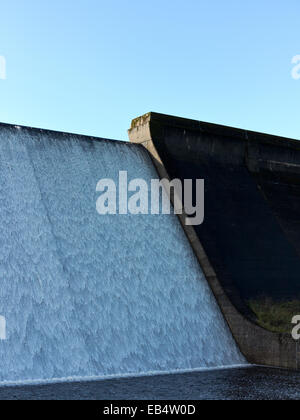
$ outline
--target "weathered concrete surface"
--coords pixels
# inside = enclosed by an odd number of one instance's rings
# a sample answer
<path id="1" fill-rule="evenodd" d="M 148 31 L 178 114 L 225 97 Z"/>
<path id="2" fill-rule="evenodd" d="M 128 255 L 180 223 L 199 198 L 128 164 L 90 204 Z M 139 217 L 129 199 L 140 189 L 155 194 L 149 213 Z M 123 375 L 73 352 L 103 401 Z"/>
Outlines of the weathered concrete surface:
<path id="1" fill-rule="evenodd" d="M 250 363 L 298 369 L 300 365 L 300 356 L 297 344 L 289 334 L 273 334 L 256 325 L 253 315 L 244 303 L 246 299 L 259 296 L 270 296 L 276 298 L 294 298 L 300 296 L 300 176 L 300 142 L 252 132 L 153 113 L 149 113 L 133 121 L 129 133 L 130 141 L 144 145 L 150 152 L 161 177 L 187 179 L 205 179 L 205 220 L 202 226 L 195 227 L 185 226 L 184 215 L 180 217 L 184 229 L 234 336 L 241 350 Z"/>

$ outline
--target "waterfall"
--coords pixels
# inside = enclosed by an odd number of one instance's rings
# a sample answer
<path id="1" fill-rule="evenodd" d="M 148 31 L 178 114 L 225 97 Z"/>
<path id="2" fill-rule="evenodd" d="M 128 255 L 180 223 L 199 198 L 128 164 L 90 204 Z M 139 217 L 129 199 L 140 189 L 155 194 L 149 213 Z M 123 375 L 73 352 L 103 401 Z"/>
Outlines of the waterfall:
<path id="1" fill-rule="evenodd" d="M 102 178 L 118 179 L 119 171 L 127 171 L 129 179 L 140 178 L 150 180 L 158 177 L 150 158 L 140 146 L 123 143 L 2 125 L 0 129 L 0 303 L 1 324 L 0 355 L 1 362 L 0 381 L 27 381 L 135 374 L 227 366 L 246 363 L 233 339 L 176 216 L 172 215 L 99 215 L 96 210 L 96 201 L 99 195 L 96 191 L 97 182 Z"/>

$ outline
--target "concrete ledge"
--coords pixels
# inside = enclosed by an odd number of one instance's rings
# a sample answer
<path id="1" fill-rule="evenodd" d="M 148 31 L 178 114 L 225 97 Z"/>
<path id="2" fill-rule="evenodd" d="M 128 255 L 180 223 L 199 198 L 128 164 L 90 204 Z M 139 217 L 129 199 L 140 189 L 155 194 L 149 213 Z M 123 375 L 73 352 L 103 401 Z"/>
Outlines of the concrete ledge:
<path id="1" fill-rule="evenodd" d="M 241 312 L 232 302 L 220 281 L 213 266 L 210 262 L 205 250 L 200 241 L 199 236 L 193 227 L 184 225 L 185 215 L 179 216 L 183 228 L 223 314 L 236 341 L 241 351 L 249 363 L 261 365 L 294 369 L 299 369 L 300 356 L 297 342 L 288 334 L 276 334 L 263 329 Z M 249 139 L 262 144 L 270 144 L 296 151 L 300 151 L 300 142 L 293 140 L 257 133 L 190 120 L 153 113 L 149 113 L 134 120 L 129 131 L 130 142 L 142 144 L 149 152 L 160 177 L 170 179 L 164 163 L 164 151 L 158 152 L 157 147 L 164 138 L 166 127 L 171 127 L 181 131 L 184 137 L 185 130 L 194 131 L 211 135 L 232 138 L 244 143 L 246 150 Z M 252 153 L 251 166 L 254 171 L 257 166 L 255 158 Z"/>

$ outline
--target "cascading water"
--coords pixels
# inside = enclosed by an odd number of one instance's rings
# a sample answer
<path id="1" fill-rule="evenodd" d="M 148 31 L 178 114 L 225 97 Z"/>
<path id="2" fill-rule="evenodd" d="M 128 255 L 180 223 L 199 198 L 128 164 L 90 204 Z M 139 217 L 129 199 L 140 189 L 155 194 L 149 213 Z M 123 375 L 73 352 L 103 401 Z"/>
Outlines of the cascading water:
<path id="1" fill-rule="evenodd" d="M 142 178 L 146 180 L 157 177 L 150 158 L 139 146 L 107 141 L 97 141 L 81 137 L 2 125 L 0 129 L 0 310 L 2 331 L 0 335 L 0 381 L 50 380 L 56 378 L 104 376 L 160 371 L 186 370 L 198 368 L 240 364 L 245 362 L 238 350 L 176 217 L 171 215 L 111 215 L 101 216 L 96 212 L 97 182 L 102 178 L 117 179 L 120 170 L 128 171 L 128 178 Z"/>

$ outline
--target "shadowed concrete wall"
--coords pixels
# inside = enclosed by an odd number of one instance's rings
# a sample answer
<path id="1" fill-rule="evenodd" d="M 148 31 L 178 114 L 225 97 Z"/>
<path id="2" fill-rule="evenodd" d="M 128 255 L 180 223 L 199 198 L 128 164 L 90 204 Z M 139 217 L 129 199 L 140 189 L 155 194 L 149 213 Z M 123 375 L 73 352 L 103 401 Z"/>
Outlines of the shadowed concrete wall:
<path id="1" fill-rule="evenodd" d="M 161 177 L 185 179 L 205 179 L 205 221 L 201 226 L 187 227 L 184 223 L 184 216 L 180 217 L 184 228 L 235 338 L 249 362 L 283 367 L 298 368 L 299 355 L 297 345 L 290 335 L 270 333 L 255 324 L 253 315 L 245 304 L 245 300 L 261 296 L 269 296 L 275 298 L 294 298 L 300 296 L 300 142 L 252 132 L 153 113 L 133 120 L 129 135 L 132 142 L 141 143 L 149 150 Z"/>

